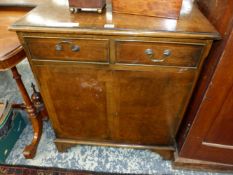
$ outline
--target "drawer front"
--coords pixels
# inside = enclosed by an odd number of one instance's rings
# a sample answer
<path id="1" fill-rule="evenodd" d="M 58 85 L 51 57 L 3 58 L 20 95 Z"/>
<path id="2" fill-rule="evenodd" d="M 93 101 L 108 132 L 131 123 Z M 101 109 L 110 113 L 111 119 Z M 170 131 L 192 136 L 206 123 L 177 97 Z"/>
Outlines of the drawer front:
<path id="1" fill-rule="evenodd" d="M 31 54 L 32 58 L 32 59 L 53 60 L 73 61 L 96 62 L 108 62 L 109 58 L 109 41 L 104 39 L 86 39 L 80 38 L 74 39 L 66 38 L 62 39 L 58 38 L 26 38 L 27 45 Z"/>
<path id="2" fill-rule="evenodd" d="M 200 61 L 201 56 L 203 52 L 204 46 L 203 44 L 190 44 L 170 42 L 154 42 L 132 41 L 116 41 L 116 63 L 135 64 L 158 65 L 170 66 L 174 66 L 197 67 Z"/>

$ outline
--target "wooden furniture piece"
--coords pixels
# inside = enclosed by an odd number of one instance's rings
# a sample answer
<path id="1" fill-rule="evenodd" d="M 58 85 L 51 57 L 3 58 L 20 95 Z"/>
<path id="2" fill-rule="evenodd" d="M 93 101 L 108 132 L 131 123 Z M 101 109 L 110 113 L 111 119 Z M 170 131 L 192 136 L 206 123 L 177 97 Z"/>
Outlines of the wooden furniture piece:
<path id="1" fill-rule="evenodd" d="M 31 144 L 26 147 L 23 153 L 26 158 L 34 158 L 38 144 L 41 136 L 42 126 L 41 117 L 36 109 L 33 104 L 29 96 L 21 79 L 21 77 L 17 70 L 16 65 L 26 57 L 25 53 L 21 45 L 18 40 L 17 35 L 13 32 L 8 32 L 8 26 L 27 13 L 28 9 L 21 8 L 19 9 L 15 7 L 14 9 L 4 6 L 4 8 L 1 3 L 0 8 L 0 19 L 1 23 L 0 32 L 0 71 L 5 71 L 10 69 L 16 82 L 25 104 L 23 107 L 25 108 L 28 114 L 32 124 L 34 132 L 34 136 Z"/>
<path id="2" fill-rule="evenodd" d="M 191 96 L 204 61 L 209 52 L 213 40 L 219 38 L 219 34 L 198 9 L 190 0 L 185 0 L 181 15 L 179 20 L 166 19 L 151 17 L 112 13 L 110 4 L 108 4 L 106 14 L 84 13 L 70 14 L 68 5 L 64 5 L 66 1 L 52 2 L 40 5 L 27 15 L 12 25 L 10 29 L 17 32 L 19 38 L 25 50 L 46 105 L 56 136 L 55 143 L 59 151 L 63 151 L 72 146 L 78 144 L 131 147 L 136 148 L 145 148 L 155 150 L 165 158 L 171 158 L 175 148 L 175 137 L 187 105 Z"/>
<path id="3" fill-rule="evenodd" d="M 102 11 L 106 4 L 106 0 L 87 0 L 89 1 L 83 0 L 69 0 L 69 4 L 70 10 L 72 13 L 76 13 L 83 9 L 88 9 L 96 11 L 99 13 L 102 13 Z"/>
<path id="4" fill-rule="evenodd" d="M 12 11 L 17 10 L 15 11 L 20 10 L 24 10 L 25 12 L 25 13 L 31 10 L 35 7 L 40 4 L 44 4 L 48 1 L 51 1 L 49 0 L 19 0 L 21 1 L 17 0 L 1 0 L 0 3 L 1 9 L 3 9 L 4 8 L 9 10 L 10 9 Z M 14 22 L 13 19 L 12 22 Z M 10 23 L 9 24 L 10 26 Z"/>
<path id="5" fill-rule="evenodd" d="M 126 0 L 112 0 L 113 7 L 113 11 L 119 13 L 124 13 L 131 14 L 142 15 L 151 16 L 168 18 L 177 19 L 179 18 L 181 8 L 183 0 L 145 0 L 132 0 L 134 1 Z"/>
<path id="6" fill-rule="evenodd" d="M 201 0 L 203 1 L 198 1 L 198 3 L 203 12 L 223 36 L 222 40 L 215 43 L 214 44 L 206 63 L 196 90 L 192 100 L 184 122 L 181 128 L 180 133 L 178 138 L 179 142 L 179 153 L 176 161 L 176 165 L 184 165 L 196 167 L 208 167 L 222 169 L 229 169 L 233 170 L 233 133 L 232 135 L 233 127 L 233 93 L 232 89 L 233 85 L 232 53 L 233 43 L 233 1 L 229 0 L 225 1 L 207 0 Z"/>

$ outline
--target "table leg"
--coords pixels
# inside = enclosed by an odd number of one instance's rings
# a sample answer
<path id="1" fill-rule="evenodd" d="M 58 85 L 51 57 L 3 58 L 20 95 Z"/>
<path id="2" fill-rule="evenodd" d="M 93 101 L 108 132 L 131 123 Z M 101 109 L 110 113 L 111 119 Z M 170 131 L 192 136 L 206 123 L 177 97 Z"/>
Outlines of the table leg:
<path id="1" fill-rule="evenodd" d="M 29 159 L 34 158 L 34 157 L 36 153 L 37 147 L 41 137 L 42 131 L 42 120 L 39 114 L 36 113 L 36 110 L 29 96 L 23 83 L 21 79 L 21 75 L 18 72 L 17 68 L 16 67 L 12 67 L 11 70 L 14 78 L 16 82 L 23 99 L 25 103 L 27 113 L 28 113 L 30 121 L 31 121 L 34 132 L 33 139 L 30 145 L 26 146 L 23 153 L 25 157 L 25 158 Z"/>
<path id="2" fill-rule="evenodd" d="M 47 121 L 48 121 L 48 113 L 43 101 L 42 97 L 40 93 L 40 92 L 37 91 L 34 84 L 32 83 L 31 82 L 31 86 L 33 90 L 33 92 L 31 96 L 31 100 L 34 105 L 34 106 L 39 113 L 40 113 L 42 120 Z"/>

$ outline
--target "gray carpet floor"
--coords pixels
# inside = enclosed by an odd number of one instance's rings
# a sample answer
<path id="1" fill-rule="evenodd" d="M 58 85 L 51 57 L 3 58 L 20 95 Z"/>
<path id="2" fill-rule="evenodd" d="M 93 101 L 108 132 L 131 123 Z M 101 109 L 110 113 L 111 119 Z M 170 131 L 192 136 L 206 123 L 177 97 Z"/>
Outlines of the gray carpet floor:
<path id="1" fill-rule="evenodd" d="M 50 123 L 46 122 L 44 125 L 42 138 L 38 148 L 37 156 L 31 160 L 27 160 L 23 157 L 22 152 L 24 148 L 32 139 L 32 129 L 29 123 L 25 129 L 5 162 L 8 164 L 27 165 L 31 165 L 47 167 L 54 167 L 83 170 L 88 170 L 102 172 L 134 173 L 137 174 L 159 174 L 196 175 L 223 175 L 228 173 L 216 173 L 196 171 L 178 170 L 172 169 L 172 162 L 162 160 L 160 156 L 148 150 L 143 150 L 129 149 L 106 147 L 84 146 L 77 146 L 71 149 L 66 153 L 58 153 L 53 142 L 55 135 Z M 16 84 L 12 79 L 11 72 L 0 72 L 0 101 L 7 99 L 13 102 L 21 102 L 22 100 L 17 90 Z M 31 94 L 30 83 L 34 81 L 32 74 L 27 61 L 25 59 L 18 67 L 24 82 L 28 88 L 28 92 Z"/>

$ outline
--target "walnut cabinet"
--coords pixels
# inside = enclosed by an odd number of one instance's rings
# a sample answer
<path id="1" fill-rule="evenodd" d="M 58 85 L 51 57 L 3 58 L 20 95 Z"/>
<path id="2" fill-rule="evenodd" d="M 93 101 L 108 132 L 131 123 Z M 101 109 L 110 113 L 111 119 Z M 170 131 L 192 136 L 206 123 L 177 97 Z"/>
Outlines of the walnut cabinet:
<path id="1" fill-rule="evenodd" d="M 175 143 L 174 139 L 196 81 L 200 67 L 203 61 L 205 53 L 208 52 L 211 43 L 205 41 L 167 40 L 160 40 L 156 38 L 152 38 L 148 41 L 139 37 L 133 40 L 104 37 L 100 39 L 94 39 L 84 36 L 54 37 L 53 35 L 39 36 L 31 34 L 25 35 L 23 39 L 25 43 L 33 65 L 33 69 L 37 79 L 47 107 L 50 114 L 50 118 L 56 133 L 58 145 L 62 142 L 79 141 L 84 141 L 100 143 L 126 144 L 133 147 L 138 145 L 152 149 L 164 149 L 169 152 L 174 151 L 174 147 Z M 145 52 L 150 48 L 155 53 L 153 58 Z M 167 49 L 171 52 L 165 59 L 164 53 Z M 79 46 L 79 51 L 72 51 L 72 47 Z M 62 49 L 57 49 L 57 44 L 61 44 Z M 59 148 L 61 151 L 65 146 Z"/>
<path id="2" fill-rule="evenodd" d="M 55 142 L 59 150 L 63 151 L 74 145 L 80 144 L 142 148 L 154 150 L 161 154 L 164 158 L 170 158 L 175 149 L 175 137 L 199 75 L 202 66 L 214 39 L 219 38 L 218 33 L 196 7 L 192 8 L 192 2 L 188 1 L 191 11 L 181 15 L 179 20 L 175 20 L 141 16 L 111 13 L 108 8 L 106 14 L 83 13 L 75 14 L 70 14 L 68 7 L 59 5 L 51 2 L 49 11 L 46 6 L 39 6 L 26 16 L 11 26 L 11 30 L 17 31 L 20 40 L 25 49 L 28 58 L 46 105 L 56 136 Z M 40 22 L 33 20 L 35 16 Z"/>

